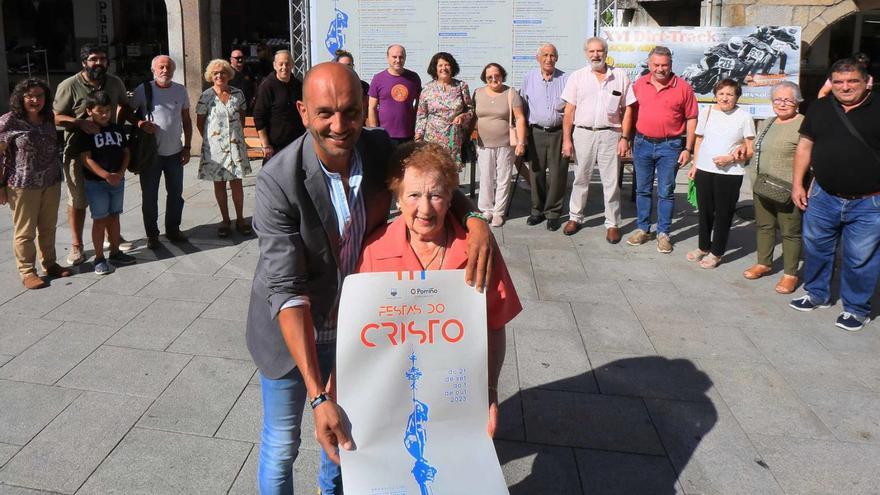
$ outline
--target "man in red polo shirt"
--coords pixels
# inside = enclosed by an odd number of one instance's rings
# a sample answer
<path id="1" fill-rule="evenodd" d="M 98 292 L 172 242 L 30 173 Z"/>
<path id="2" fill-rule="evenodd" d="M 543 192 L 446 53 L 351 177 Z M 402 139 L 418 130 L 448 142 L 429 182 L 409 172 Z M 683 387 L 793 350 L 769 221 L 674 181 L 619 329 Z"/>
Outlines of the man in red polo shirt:
<path id="1" fill-rule="evenodd" d="M 632 86 L 636 97 L 636 134 L 633 146 L 633 156 L 636 180 L 637 229 L 627 240 L 627 244 L 635 246 L 651 240 L 652 192 L 655 173 L 658 181 L 657 248 L 660 253 L 671 253 L 673 249 L 669 234 L 674 203 L 675 178 L 678 168 L 689 161 L 694 147 L 698 108 L 693 89 L 687 82 L 672 73 L 672 53 L 667 47 L 655 46 L 649 54 L 648 64 L 650 73 L 638 79 Z"/>

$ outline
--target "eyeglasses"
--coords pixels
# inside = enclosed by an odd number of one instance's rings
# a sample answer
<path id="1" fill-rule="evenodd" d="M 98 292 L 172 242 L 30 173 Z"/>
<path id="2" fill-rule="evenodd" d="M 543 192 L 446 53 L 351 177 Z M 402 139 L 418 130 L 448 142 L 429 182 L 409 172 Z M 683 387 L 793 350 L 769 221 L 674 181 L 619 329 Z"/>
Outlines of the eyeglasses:
<path id="1" fill-rule="evenodd" d="M 243 56 L 240 56 L 236 57 L 232 57 L 233 61 L 234 60 L 240 61 L 245 59 L 244 58 Z"/>
<path id="2" fill-rule="evenodd" d="M 796 100 L 784 98 L 774 98 L 773 100 L 772 98 L 772 103 L 780 106 L 789 105 L 797 105 L 798 103 Z"/>
<path id="3" fill-rule="evenodd" d="M 487 81 L 493 80 L 497 80 L 502 81 L 503 79 L 504 78 L 500 75 L 487 75 L 486 78 Z"/>

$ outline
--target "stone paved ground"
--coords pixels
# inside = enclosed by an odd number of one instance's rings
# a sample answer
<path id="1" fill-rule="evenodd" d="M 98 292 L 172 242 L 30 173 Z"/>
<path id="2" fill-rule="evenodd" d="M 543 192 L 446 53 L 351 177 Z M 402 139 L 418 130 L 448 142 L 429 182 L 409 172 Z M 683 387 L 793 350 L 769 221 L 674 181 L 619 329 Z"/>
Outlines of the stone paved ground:
<path id="1" fill-rule="evenodd" d="M 710 272 L 685 262 L 684 253 L 696 245 L 696 217 L 691 213 L 675 216 L 675 253 L 663 256 L 650 244 L 636 248 L 605 243 L 598 186 L 594 183 L 588 228 L 573 237 L 525 226 L 526 194 L 517 191 L 513 219 L 496 233 L 526 310 L 508 327 L 509 348 L 502 378 L 502 423 L 496 446 L 513 494 L 735 494 L 878 493 L 880 482 L 880 333 L 876 324 L 853 335 L 832 326 L 839 307 L 802 315 L 785 307 L 788 299 L 772 292 L 777 275 L 752 283 L 739 273 L 753 261 L 753 227 L 737 224 L 725 264 Z M 90 262 L 73 278 L 53 281 L 50 288 L 25 293 L 16 274 L 11 251 L 10 214 L 0 216 L 0 494 L 61 493 L 254 493 L 260 422 L 260 389 L 243 340 L 247 295 L 258 252 L 255 239 L 217 240 L 212 223 L 219 220 L 211 188 L 195 179 L 195 164 L 187 167 L 185 226 L 193 244 L 152 253 L 139 246 L 139 263 L 102 278 L 89 272 Z M 317 447 L 307 423 L 302 452 L 296 465 L 298 493 L 314 493 Z M 133 241 L 142 235 L 136 178 L 129 180 L 122 232 Z M 66 257 L 69 229 L 59 216 L 58 249 Z M 624 200 L 625 233 L 632 229 L 633 205 Z M 246 204 L 253 204 L 253 179 L 246 181 Z"/>

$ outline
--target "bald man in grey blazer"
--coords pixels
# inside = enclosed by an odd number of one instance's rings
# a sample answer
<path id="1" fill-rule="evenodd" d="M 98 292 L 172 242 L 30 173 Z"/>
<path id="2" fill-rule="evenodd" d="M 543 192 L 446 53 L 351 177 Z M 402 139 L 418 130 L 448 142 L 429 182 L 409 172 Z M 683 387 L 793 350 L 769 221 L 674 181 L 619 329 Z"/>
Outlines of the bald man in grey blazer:
<path id="1" fill-rule="evenodd" d="M 350 439 L 332 395 L 331 371 L 335 363 L 336 318 L 342 281 L 355 268 L 365 235 L 386 222 L 392 197 L 385 186 L 386 162 L 391 152 L 391 140 L 382 129 L 363 130 L 362 96 L 359 79 L 343 64 L 325 63 L 311 68 L 303 83 L 303 100 L 296 104 L 308 132 L 265 163 L 257 178 L 253 227 L 259 238 L 260 255 L 255 273 L 247 321 L 247 345 L 260 373 L 263 407 L 263 427 L 257 477 L 261 494 L 293 493 L 292 466 L 299 450 L 302 414 L 306 400 L 312 407 L 317 438 L 322 447 L 318 484 L 321 493 L 342 493 L 337 447 L 350 448 Z M 491 270 L 489 262 L 494 244 L 486 221 L 466 216 L 473 208 L 469 201 L 458 191 L 453 199 L 453 208 L 466 222 L 469 232 L 469 264 L 466 276 L 469 284 L 483 288 Z"/>

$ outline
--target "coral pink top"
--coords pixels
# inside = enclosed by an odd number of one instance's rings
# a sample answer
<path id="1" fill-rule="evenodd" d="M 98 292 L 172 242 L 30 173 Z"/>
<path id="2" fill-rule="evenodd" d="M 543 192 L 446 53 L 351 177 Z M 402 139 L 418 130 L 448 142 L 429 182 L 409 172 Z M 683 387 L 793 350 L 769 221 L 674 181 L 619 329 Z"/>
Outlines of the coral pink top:
<path id="1" fill-rule="evenodd" d="M 421 271 L 422 267 L 407 238 L 407 228 L 403 217 L 398 217 L 395 221 L 380 229 L 368 237 L 359 262 L 355 271 L 359 273 L 372 272 Z M 510 321 L 521 311 L 522 307 L 503 259 L 496 247 L 493 259 L 493 271 L 486 289 L 488 328 L 495 330 L 500 329 Z M 452 243 L 447 249 L 440 269 L 464 269 L 467 262 L 467 243 L 465 229 L 447 215 L 446 224 L 453 234 Z"/>

